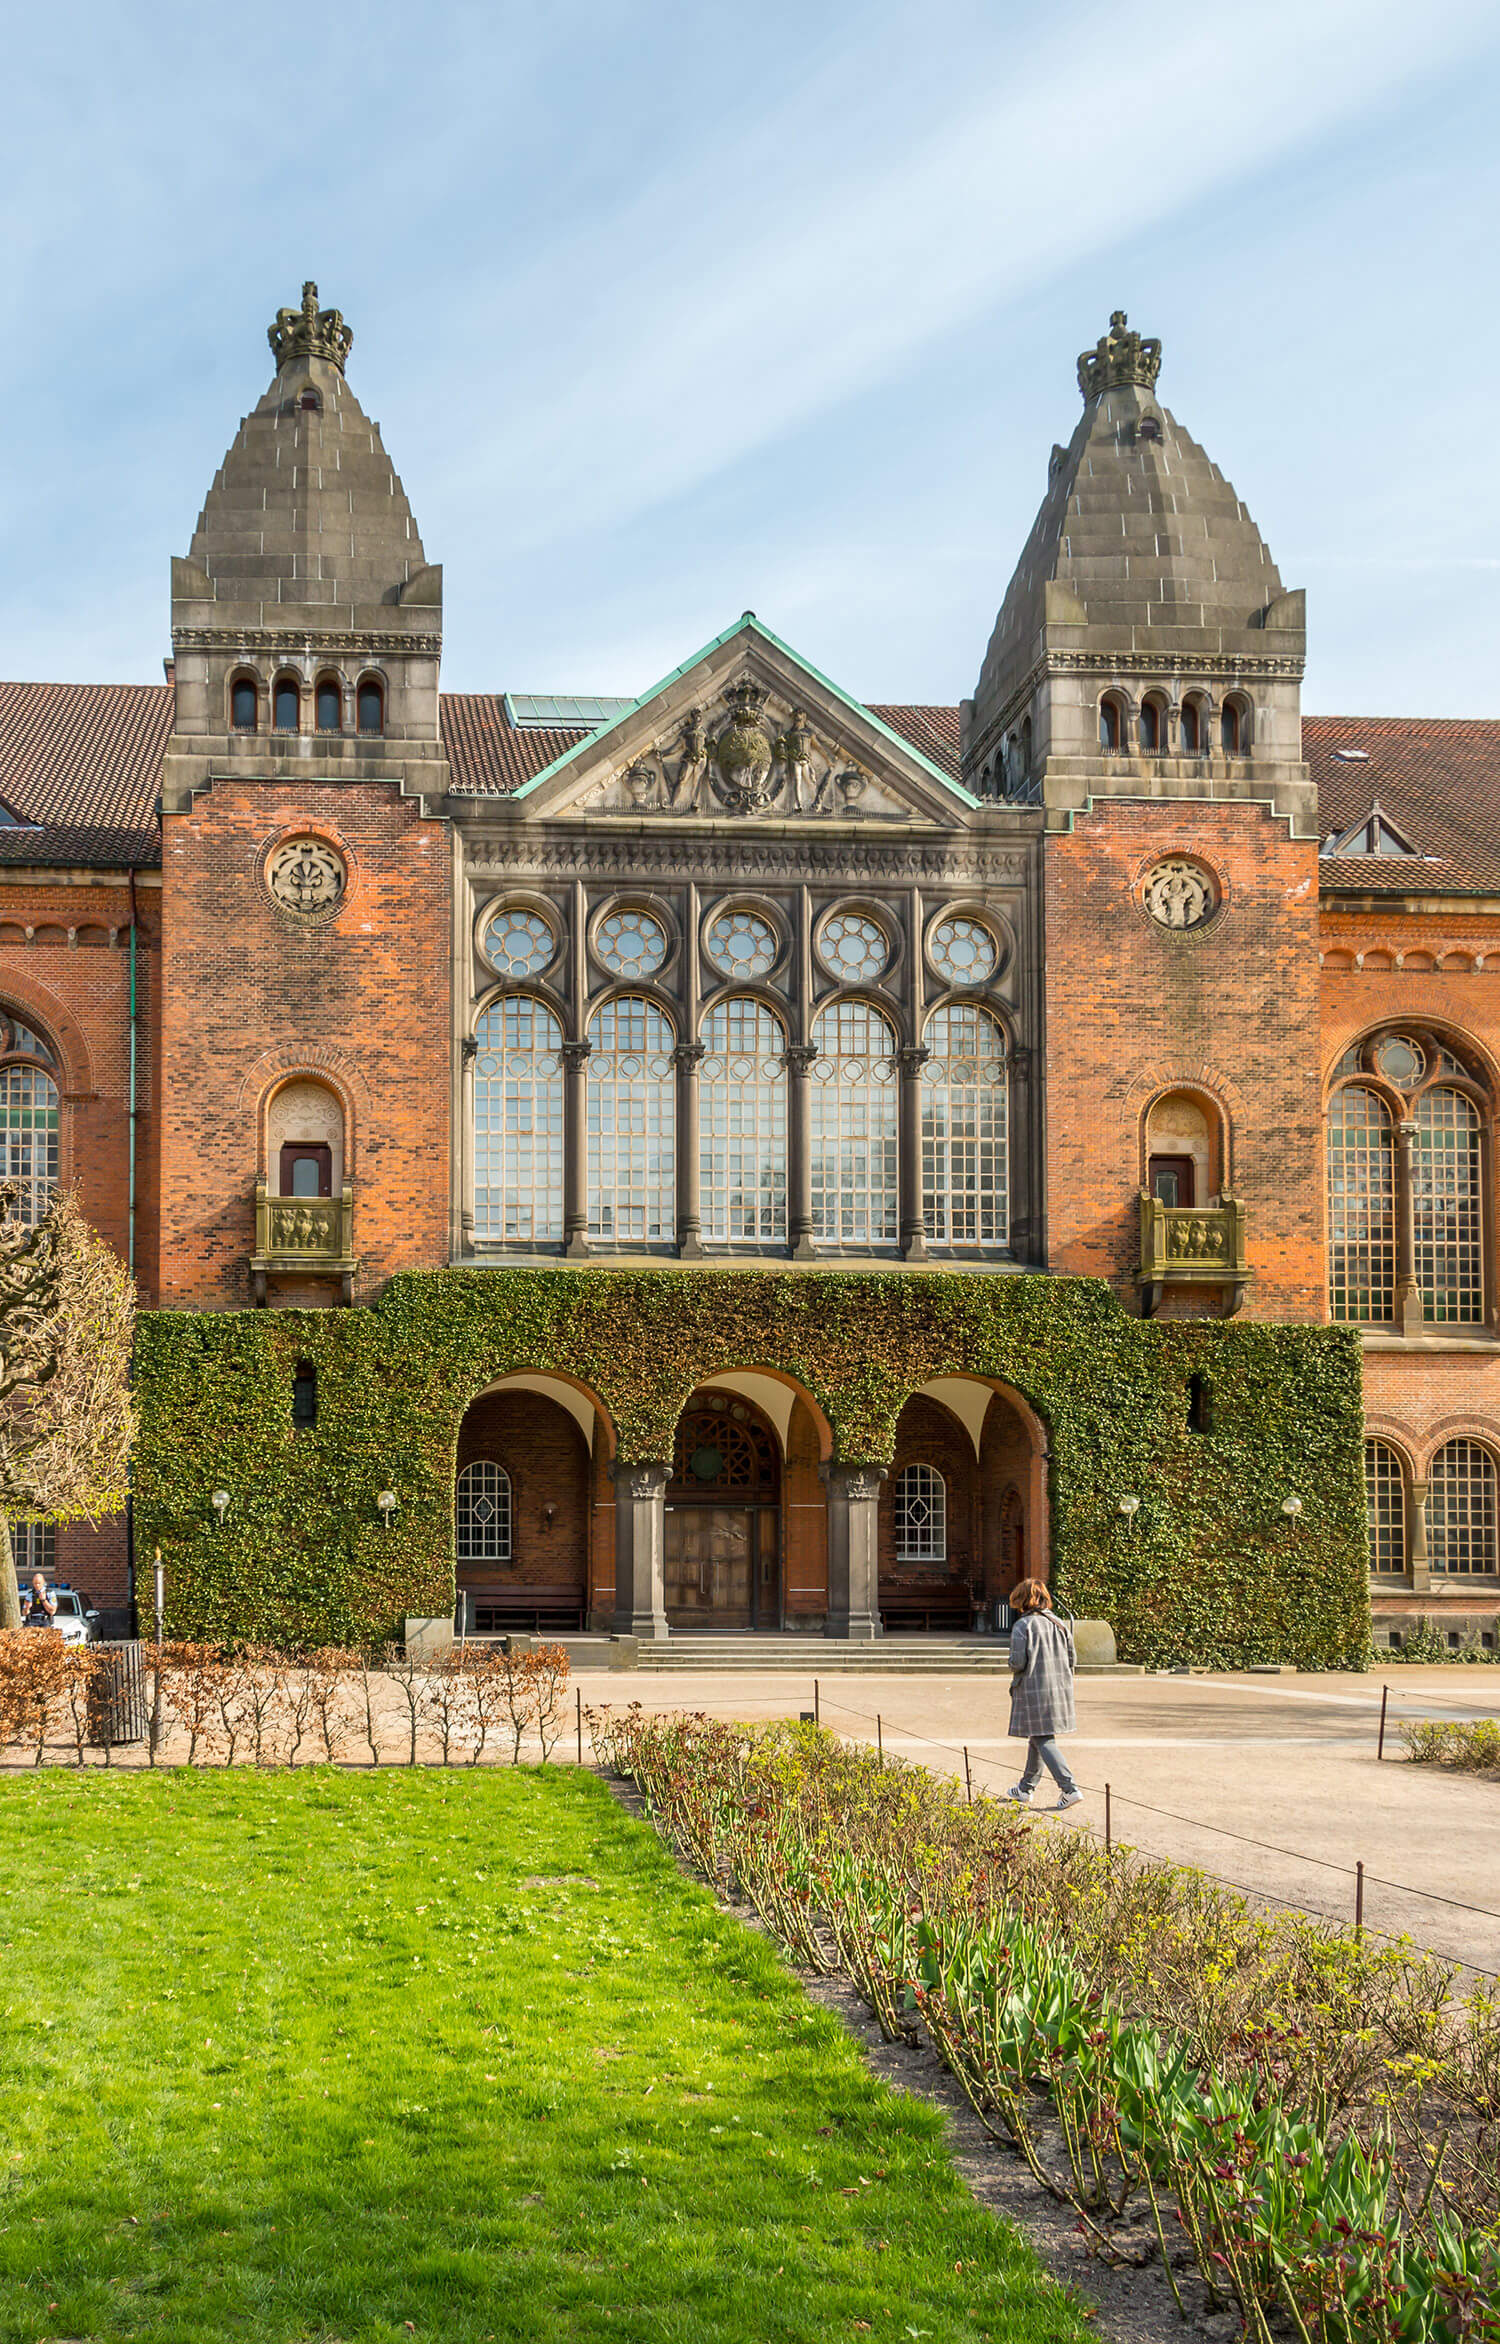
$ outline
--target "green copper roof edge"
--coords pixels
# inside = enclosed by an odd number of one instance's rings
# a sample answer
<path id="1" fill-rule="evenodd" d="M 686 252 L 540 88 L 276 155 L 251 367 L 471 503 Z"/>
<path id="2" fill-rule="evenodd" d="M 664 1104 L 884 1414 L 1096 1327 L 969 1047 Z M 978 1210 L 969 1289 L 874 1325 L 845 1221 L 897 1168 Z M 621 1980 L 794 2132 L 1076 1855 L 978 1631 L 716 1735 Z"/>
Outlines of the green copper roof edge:
<path id="1" fill-rule="evenodd" d="M 512 800 L 528 797 L 545 782 L 571 764 L 584 750 L 596 746 L 662 692 L 739 634 L 755 634 L 776 648 L 917 765 L 963 804 L 977 808 L 981 801 L 929 759 L 905 737 L 823 674 L 751 613 L 746 613 L 645 691 L 609 723 L 574 744 L 512 793 Z"/>

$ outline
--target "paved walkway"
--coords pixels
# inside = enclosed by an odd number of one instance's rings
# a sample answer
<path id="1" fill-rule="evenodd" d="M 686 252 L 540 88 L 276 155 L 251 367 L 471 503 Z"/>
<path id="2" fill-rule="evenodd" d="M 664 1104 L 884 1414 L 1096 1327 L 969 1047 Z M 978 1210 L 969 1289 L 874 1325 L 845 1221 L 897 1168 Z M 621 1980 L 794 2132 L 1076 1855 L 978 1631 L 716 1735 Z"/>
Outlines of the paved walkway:
<path id="1" fill-rule="evenodd" d="M 1365 1921 L 1485 1971 L 1500 1972 L 1500 1785 L 1405 1762 L 1398 1731 L 1400 1717 L 1500 1716 L 1500 1669 L 1440 1667 L 1368 1675 L 1081 1678 L 1077 1687 L 1078 1731 L 1065 1747 L 1087 1799 L 1063 1824 L 1103 1831 L 1105 1783 L 1110 1784 L 1114 1837 L 1158 1855 L 1193 1864 L 1247 1889 L 1335 1917 L 1353 1918 L 1356 1862 L 1366 1864 Z M 966 1743 L 976 1788 L 1003 1789 L 1016 1779 L 1018 1748 L 1006 1738 L 1007 1688 L 1002 1679 L 890 1677 L 873 1671 L 820 1682 L 821 1722 L 848 1737 L 875 1741 L 877 1714 L 886 1749 L 961 1775 Z M 668 1676 L 588 1671 L 576 1676 L 586 1705 L 640 1702 L 650 1710 L 687 1709 L 752 1719 L 792 1716 L 813 1706 L 814 1687 L 767 1674 L 687 1673 Z M 1382 1683 L 1391 1686 L 1385 1761 L 1375 1760 Z"/>

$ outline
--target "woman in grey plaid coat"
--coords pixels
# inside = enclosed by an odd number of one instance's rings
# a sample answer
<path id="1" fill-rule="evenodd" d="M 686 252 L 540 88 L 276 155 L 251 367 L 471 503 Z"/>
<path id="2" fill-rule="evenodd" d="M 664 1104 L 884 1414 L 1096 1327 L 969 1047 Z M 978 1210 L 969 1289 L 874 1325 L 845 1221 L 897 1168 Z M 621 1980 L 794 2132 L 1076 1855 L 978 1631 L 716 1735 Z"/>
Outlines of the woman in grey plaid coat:
<path id="1" fill-rule="evenodd" d="M 1028 1754 L 1020 1781 L 1006 1794 L 1013 1802 L 1028 1804 L 1046 1766 L 1059 1787 L 1058 1812 L 1081 1802 L 1081 1793 L 1053 1737 L 1075 1729 L 1074 1690 L 1075 1655 L 1071 1628 L 1054 1615 L 1048 1590 L 1042 1582 L 1031 1579 L 1020 1581 L 1009 1598 L 1016 1615 L 1010 1635 L 1011 1701 L 1009 1736 L 1028 1740 Z"/>

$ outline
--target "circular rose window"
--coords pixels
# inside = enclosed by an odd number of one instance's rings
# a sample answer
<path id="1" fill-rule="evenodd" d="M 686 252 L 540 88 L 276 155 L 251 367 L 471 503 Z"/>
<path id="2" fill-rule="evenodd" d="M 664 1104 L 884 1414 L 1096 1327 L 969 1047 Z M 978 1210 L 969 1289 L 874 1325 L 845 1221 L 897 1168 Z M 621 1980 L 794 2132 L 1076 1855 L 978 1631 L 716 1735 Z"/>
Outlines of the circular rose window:
<path id="1" fill-rule="evenodd" d="M 611 911 L 599 922 L 595 935 L 594 950 L 600 964 L 614 974 L 625 977 L 649 976 L 661 967 L 667 956 L 668 938 L 664 925 L 648 911 L 632 907 Z"/>
<path id="2" fill-rule="evenodd" d="M 875 978 L 884 970 L 890 958 L 890 945 L 885 931 L 875 919 L 863 913 L 839 911 L 824 922 L 818 937 L 818 954 L 824 965 L 832 975 L 846 982 Z"/>
<path id="3" fill-rule="evenodd" d="M 346 867 L 338 852 L 321 839 L 305 837 L 285 842 L 273 852 L 266 867 L 266 883 L 273 898 L 285 908 L 305 915 L 331 909 L 341 899 L 346 883 Z"/>
<path id="4" fill-rule="evenodd" d="M 968 915 L 950 914 L 938 921 L 930 933 L 929 951 L 932 964 L 939 974 L 955 985 L 977 985 L 985 982 L 995 973 L 999 956 L 996 938 L 987 925 Z"/>
<path id="5" fill-rule="evenodd" d="M 1142 890 L 1142 902 L 1153 921 L 1169 930 L 1186 931 L 1203 925 L 1217 908 L 1219 898 L 1212 878 L 1202 867 L 1184 858 L 1175 858 L 1158 863 L 1148 874 Z"/>
<path id="6" fill-rule="evenodd" d="M 1376 1069 L 1397 1088 L 1412 1089 L 1421 1082 L 1426 1070 L 1426 1058 L 1420 1044 L 1405 1036 L 1394 1036 L 1382 1041 L 1377 1047 L 1374 1054 Z"/>
<path id="7" fill-rule="evenodd" d="M 528 906 L 503 908 L 491 917 L 482 933 L 481 948 L 486 959 L 499 974 L 515 977 L 531 976 L 545 967 L 554 956 L 557 938 L 552 925 L 541 913 Z"/>
<path id="8" fill-rule="evenodd" d="M 777 935 L 770 922 L 760 914 L 748 909 L 732 908 L 717 914 L 709 924 L 705 939 L 707 957 L 723 974 L 733 977 L 763 976 L 774 966 L 779 950 Z"/>

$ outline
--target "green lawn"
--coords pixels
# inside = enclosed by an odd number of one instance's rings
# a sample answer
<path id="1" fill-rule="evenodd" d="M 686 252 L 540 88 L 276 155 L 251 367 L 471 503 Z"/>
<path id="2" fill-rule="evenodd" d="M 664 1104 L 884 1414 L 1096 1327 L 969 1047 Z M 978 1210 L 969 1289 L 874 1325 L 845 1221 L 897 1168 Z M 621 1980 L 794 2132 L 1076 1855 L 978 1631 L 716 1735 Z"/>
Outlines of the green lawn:
<path id="1" fill-rule="evenodd" d="M 769 1947 L 718 1910 L 591 1776 L 559 1771 L 44 1774 L 1 1778 L 0 2337 L 299 2340 L 309 2344 L 576 2338 L 887 2338 L 1072 2340 L 1088 2332 L 1023 2247 L 972 2206 L 945 2157 L 937 2118 L 874 2084 L 836 2023 L 810 2008 Z"/>

